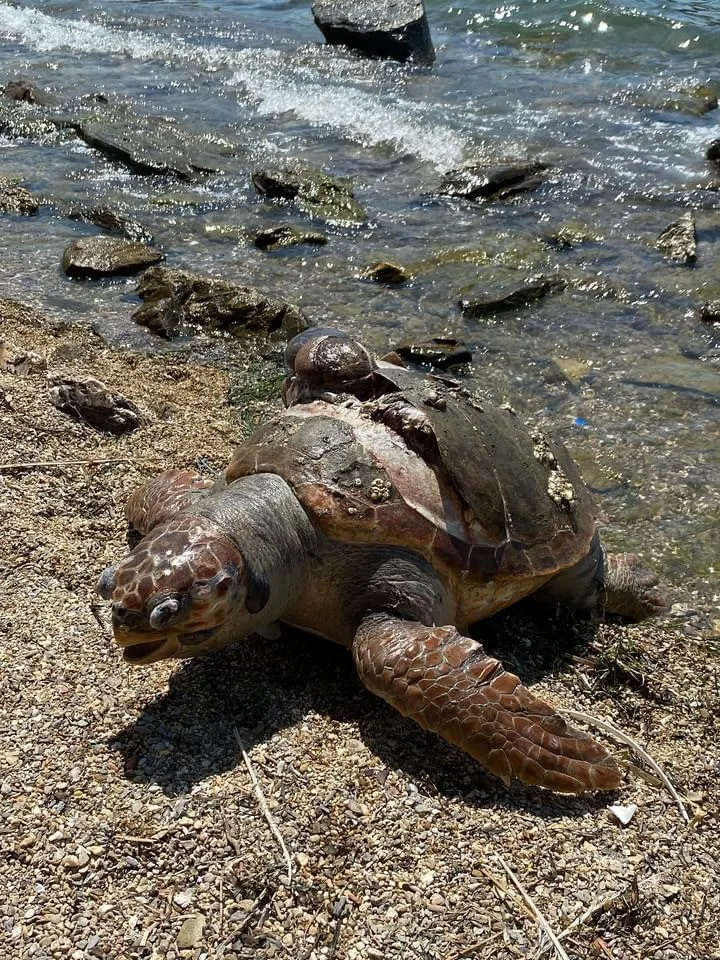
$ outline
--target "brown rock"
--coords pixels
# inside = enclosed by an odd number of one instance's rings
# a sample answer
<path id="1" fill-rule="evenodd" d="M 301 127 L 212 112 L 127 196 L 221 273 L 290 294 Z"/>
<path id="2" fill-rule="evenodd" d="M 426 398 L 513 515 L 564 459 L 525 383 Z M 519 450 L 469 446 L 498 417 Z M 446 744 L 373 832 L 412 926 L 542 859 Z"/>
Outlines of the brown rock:
<path id="1" fill-rule="evenodd" d="M 164 259 L 164 254 L 157 248 L 141 243 L 117 238 L 96 236 L 82 238 L 66 247 L 62 259 L 62 268 L 68 276 L 76 278 L 95 278 L 116 275 L 125 275 L 138 272 Z"/>

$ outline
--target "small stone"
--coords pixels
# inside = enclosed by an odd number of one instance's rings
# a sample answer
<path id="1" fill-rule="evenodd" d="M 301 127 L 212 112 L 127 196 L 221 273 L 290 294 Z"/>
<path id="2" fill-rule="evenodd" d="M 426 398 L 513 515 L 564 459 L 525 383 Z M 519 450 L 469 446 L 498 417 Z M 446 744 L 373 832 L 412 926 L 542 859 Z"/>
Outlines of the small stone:
<path id="1" fill-rule="evenodd" d="M 638 811 L 637 805 L 633 804 L 624 805 L 620 804 L 615 804 L 608 807 L 609 812 L 624 826 L 628 825 Z"/>
<path id="2" fill-rule="evenodd" d="M 191 887 L 175 894 L 173 898 L 173 902 L 182 909 L 184 909 L 189 905 L 192 900 L 194 895 L 194 891 Z"/>
<path id="3" fill-rule="evenodd" d="M 433 337 L 426 340 L 403 342 L 396 347 L 396 353 L 404 360 L 416 363 L 444 369 L 471 362 L 472 358 L 472 353 L 463 341 L 450 337 Z"/>
<path id="4" fill-rule="evenodd" d="M 720 139 L 715 139 L 708 147 L 706 153 L 707 159 L 713 162 L 720 163 Z"/>
<path id="5" fill-rule="evenodd" d="M 544 172 L 548 169 L 547 164 L 531 161 L 508 161 L 490 165 L 478 164 L 470 165 L 450 171 L 445 176 L 437 191 L 441 195 L 472 200 L 500 200 L 534 188 L 542 182 Z"/>
<path id="6" fill-rule="evenodd" d="M 119 434 L 135 429 L 145 421 L 137 406 L 129 399 L 111 389 L 101 381 L 92 377 L 74 379 L 69 377 L 57 377 L 52 380 L 48 393 L 50 402 L 62 412 L 77 419 L 83 420 L 92 426 L 115 434 Z"/>
<path id="7" fill-rule="evenodd" d="M 410 277 L 404 267 L 390 261 L 378 261 L 366 267 L 361 274 L 361 278 L 371 280 L 375 282 L 387 284 L 402 284 Z"/>
<path id="8" fill-rule="evenodd" d="M 272 251 L 287 247 L 298 245 L 314 245 L 319 246 L 326 245 L 328 241 L 324 234 L 312 231 L 303 231 L 288 225 L 282 225 L 277 227 L 258 231 L 252 238 L 253 243 L 258 249 Z"/>
<path id="9" fill-rule="evenodd" d="M 19 215 L 34 215 L 39 211 L 40 202 L 32 193 L 20 185 L 16 178 L 0 176 L 0 213 L 5 213 Z"/>
<path id="10" fill-rule="evenodd" d="M 62 868 L 70 872 L 74 872 L 81 868 L 81 864 L 79 858 L 74 855 L 67 855 L 61 859 L 60 864 Z"/>
<path id="11" fill-rule="evenodd" d="M 176 939 L 176 945 L 179 950 L 191 949 L 198 944 L 202 937 L 203 930 L 205 923 L 205 917 L 201 915 L 196 915 L 185 920 L 181 927 Z"/>
<path id="12" fill-rule="evenodd" d="M 694 213 L 688 211 L 666 228 L 657 238 L 656 245 L 663 253 L 672 259 L 681 263 L 690 264 L 695 261 L 697 253 L 697 245 Z"/>
<path id="13" fill-rule="evenodd" d="M 436 57 L 431 37 L 423 0 L 394 0 L 390 3 L 380 0 L 317 0 L 312 6 L 313 18 L 329 44 L 342 44 L 370 56 L 383 57 L 404 61 L 411 59 L 424 64 L 431 64 Z"/>
<path id="14" fill-rule="evenodd" d="M 706 323 L 720 323 L 720 300 L 712 300 L 704 303 L 701 307 L 699 313 L 700 320 Z"/>

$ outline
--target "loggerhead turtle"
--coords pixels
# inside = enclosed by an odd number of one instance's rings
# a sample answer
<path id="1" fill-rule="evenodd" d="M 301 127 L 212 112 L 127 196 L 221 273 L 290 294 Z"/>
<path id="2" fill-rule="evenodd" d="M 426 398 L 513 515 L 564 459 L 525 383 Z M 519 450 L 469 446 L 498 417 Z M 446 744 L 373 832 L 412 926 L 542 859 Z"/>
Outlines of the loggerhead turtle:
<path id="1" fill-rule="evenodd" d="M 639 620 L 666 609 L 654 575 L 632 555 L 607 555 L 596 533 L 594 500 L 563 445 L 538 432 L 528 433 L 511 410 L 476 401 L 456 382 L 374 359 L 362 345 L 335 330 L 316 328 L 296 337 L 287 348 L 286 409 L 240 445 L 215 483 L 175 468 L 149 481 L 132 495 L 125 509 L 130 525 L 144 538 L 121 563 L 101 574 L 97 591 L 112 603 L 113 631 L 127 663 L 140 664 L 207 653 L 278 621 L 324 636 L 351 649 L 362 683 L 406 715 L 464 749 L 507 783 L 513 777 L 563 793 L 618 787 L 619 771 L 604 747 L 569 726 L 551 706 L 538 699 L 466 632 L 469 625 L 533 593 L 540 599 Z"/>

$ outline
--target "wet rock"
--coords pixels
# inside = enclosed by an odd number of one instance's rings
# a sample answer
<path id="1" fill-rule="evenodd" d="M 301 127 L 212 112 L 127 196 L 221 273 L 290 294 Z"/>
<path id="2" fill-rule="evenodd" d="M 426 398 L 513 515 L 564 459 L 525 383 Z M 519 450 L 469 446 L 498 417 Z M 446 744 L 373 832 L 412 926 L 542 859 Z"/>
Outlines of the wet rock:
<path id="1" fill-rule="evenodd" d="M 19 185 L 19 179 L 0 176 L 0 213 L 6 213 L 20 215 L 33 215 L 37 213 L 41 202 L 30 191 Z"/>
<path id="2" fill-rule="evenodd" d="M 12 100 L 33 104 L 42 105 L 50 105 L 52 102 L 52 98 L 47 92 L 24 80 L 15 80 L 7 83 L 3 89 L 4 96 Z"/>
<path id="3" fill-rule="evenodd" d="M 404 61 L 411 59 L 424 64 L 431 64 L 436 57 L 424 7 L 423 0 L 319 0 L 312 5 L 312 12 L 316 23 L 329 44 L 341 44 L 371 56 L 388 58 Z"/>
<path id="4" fill-rule="evenodd" d="M 141 243 L 152 243 L 153 237 L 139 222 L 106 206 L 99 206 L 88 208 L 76 208 L 71 210 L 68 215 L 72 219 L 90 223 L 125 239 Z"/>
<path id="5" fill-rule="evenodd" d="M 504 282 L 495 284 L 483 285 L 481 290 L 474 288 L 469 295 L 460 299 L 459 304 L 464 314 L 473 317 L 480 317 L 499 312 L 522 308 L 550 294 L 564 291 L 567 282 L 561 277 L 538 276 L 524 281 L 520 286 Z"/>
<path id="6" fill-rule="evenodd" d="M 660 112 L 681 113 L 693 116 L 702 116 L 718 107 L 718 98 L 716 89 L 706 84 L 697 84 L 691 85 L 681 84 L 672 89 L 666 89 L 655 87 L 635 90 L 625 97 L 626 101 L 632 103 L 636 106 Z"/>
<path id="7" fill-rule="evenodd" d="M 42 115 L 35 105 L 25 102 L 3 97 L 0 100 L 0 134 L 11 140 L 22 139 L 44 142 L 61 139 L 68 136 L 67 131 L 63 134 L 54 122 Z"/>
<path id="8" fill-rule="evenodd" d="M 168 338 L 202 329 L 223 330 L 236 334 L 245 332 L 263 336 L 278 335 L 287 339 L 309 326 L 306 319 L 297 306 L 265 294 L 252 287 L 234 285 L 226 281 L 199 275 L 185 271 L 154 267 L 145 272 L 136 291 L 145 303 L 131 315 L 136 322 Z"/>
<path id="9" fill-rule="evenodd" d="M 389 261 L 377 261 L 366 268 L 361 274 L 361 278 L 371 280 L 375 282 L 387 284 L 400 284 L 405 282 L 410 276 L 403 266 Z"/>
<path id="10" fill-rule="evenodd" d="M 414 363 L 428 365 L 442 369 L 447 369 L 451 367 L 470 362 L 472 358 L 472 354 L 463 341 L 450 337 L 431 337 L 426 340 L 416 341 L 407 341 L 400 344 L 395 348 L 395 352 L 403 359 Z"/>
<path id="11" fill-rule="evenodd" d="M 668 226 L 657 238 L 656 245 L 664 254 L 672 259 L 682 263 L 689 264 L 695 261 L 697 253 L 697 246 L 694 214 L 689 210 L 677 220 Z"/>
<path id="12" fill-rule="evenodd" d="M 699 310 L 699 318 L 706 323 L 720 323 L 720 300 L 712 300 L 704 303 Z"/>
<path id="13" fill-rule="evenodd" d="M 720 163 L 720 139 L 713 140 L 706 151 L 706 155 L 707 159 L 715 163 Z"/>
<path id="14" fill-rule="evenodd" d="M 327 245 L 327 237 L 322 233 L 310 231 L 303 231 L 289 225 L 282 225 L 277 227 L 261 230 L 254 234 L 252 241 L 255 246 L 262 250 L 273 251 L 285 247 L 300 245 Z"/>
<path id="15" fill-rule="evenodd" d="M 471 165 L 453 170 L 446 174 L 438 190 L 440 195 L 476 200 L 504 199 L 511 196 L 534 188 L 542 182 L 544 173 L 548 168 L 547 164 L 531 161 L 505 162 L 489 165 Z"/>
<path id="16" fill-rule="evenodd" d="M 70 244 L 64 251 L 62 259 L 62 268 L 69 277 L 78 278 L 96 278 L 117 275 L 126 275 L 138 272 L 164 259 L 164 254 L 159 249 L 144 244 L 117 238 L 105 237 L 84 237 Z"/>
<path id="17" fill-rule="evenodd" d="M 114 391 L 101 381 L 92 377 L 83 378 L 55 377 L 51 382 L 48 393 L 51 403 L 62 412 L 76 419 L 83 420 L 95 428 L 115 434 L 119 434 L 133 430 L 145 422 L 137 406 L 121 394 Z"/>
<path id="18" fill-rule="evenodd" d="M 266 168 L 254 172 L 252 176 L 253 185 L 258 192 L 270 198 L 292 201 L 303 211 L 314 217 L 333 223 L 344 224 L 360 223 L 366 219 L 366 215 L 354 198 L 352 187 L 347 181 L 333 177 L 321 170 L 313 168 L 293 167 Z"/>
<path id="19" fill-rule="evenodd" d="M 222 155 L 231 155 L 229 145 L 218 142 L 212 145 L 206 139 L 201 143 L 201 138 L 168 119 L 160 117 L 125 117 L 96 118 L 85 121 L 64 121 L 81 139 L 111 160 L 122 164 L 138 174 L 171 176 L 186 181 L 200 179 L 221 169 Z"/>

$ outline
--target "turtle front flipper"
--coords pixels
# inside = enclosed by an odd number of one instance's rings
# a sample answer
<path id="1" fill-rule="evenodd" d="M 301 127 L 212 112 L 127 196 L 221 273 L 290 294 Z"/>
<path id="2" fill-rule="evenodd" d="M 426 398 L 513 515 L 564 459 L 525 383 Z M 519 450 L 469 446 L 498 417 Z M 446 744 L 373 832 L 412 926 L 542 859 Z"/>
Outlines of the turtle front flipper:
<path id="1" fill-rule="evenodd" d="M 193 470 L 172 468 L 149 480 L 136 490 L 127 501 L 125 508 L 125 515 L 132 530 L 144 538 L 155 526 L 169 521 L 192 506 L 201 498 L 209 494 L 213 485 L 213 480 L 199 475 Z"/>
<path id="2" fill-rule="evenodd" d="M 513 776 L 526 783 L 563 793 L 581 793 L 588 790 L 613 790 L 621 784 L 620 772 L 606 750 L 588 736 L 571 728 L 551 706 L 535 697 L 497 660 L 488 656 L 480 644 L 450 626 L 432 627 L 379 614 L 366 618 L 359 627 L 353 645 L 354 660 L 364 685 L 409 717 L 467 752 L 507 783 Z"/>

